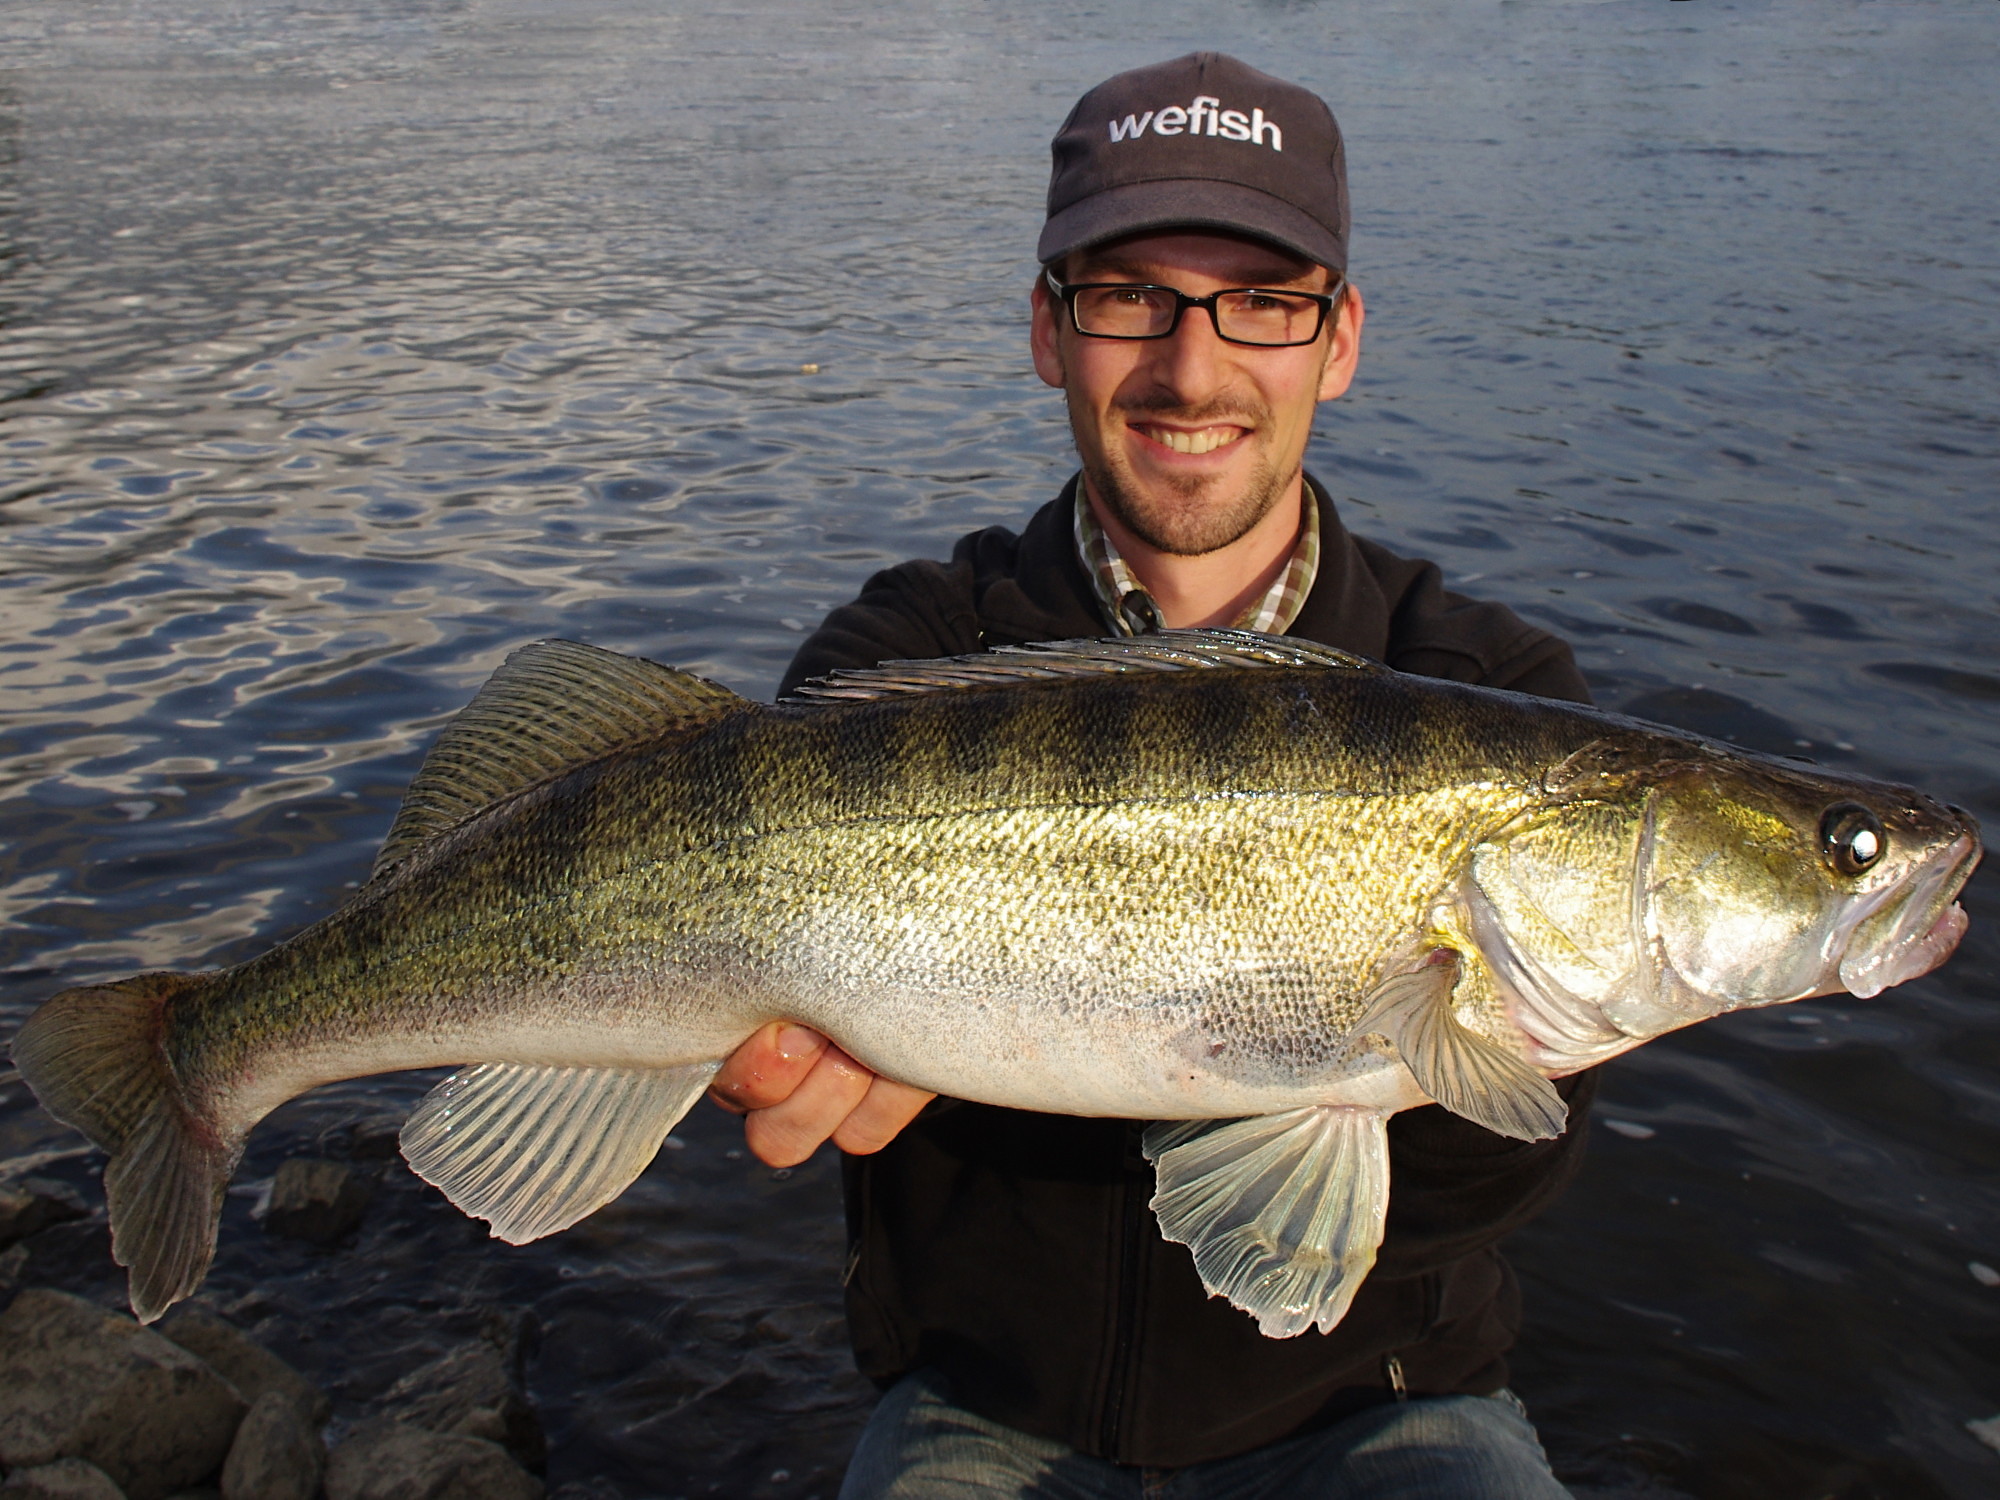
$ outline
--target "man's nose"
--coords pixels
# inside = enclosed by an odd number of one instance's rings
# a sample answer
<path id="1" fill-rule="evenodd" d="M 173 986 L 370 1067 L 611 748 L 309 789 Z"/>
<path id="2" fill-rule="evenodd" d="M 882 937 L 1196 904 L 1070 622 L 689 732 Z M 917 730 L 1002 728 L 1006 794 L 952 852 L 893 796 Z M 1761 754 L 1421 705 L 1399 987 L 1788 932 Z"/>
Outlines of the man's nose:
<path id="1" fill-rule="evenodd" d="M 1178 326 L 1171 335 L 1154 343 L 1156 380 L 1184 404 L 1195 405 L 1213 395 L 1227 378 L 1226 365 L 1232 347 L 1220 338 L 1208 307 L 1188 307 L 1184 309 Z"/>

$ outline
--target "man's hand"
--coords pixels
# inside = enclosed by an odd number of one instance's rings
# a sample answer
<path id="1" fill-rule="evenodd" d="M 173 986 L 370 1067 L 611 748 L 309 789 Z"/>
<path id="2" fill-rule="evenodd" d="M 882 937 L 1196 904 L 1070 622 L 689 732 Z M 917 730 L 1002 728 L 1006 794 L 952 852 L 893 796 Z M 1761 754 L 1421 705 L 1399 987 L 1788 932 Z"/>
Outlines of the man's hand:
<path id="1" fill-rule="evenodd" d="M 710 1096 L 728 1112 L 745 1115 L 745 1141 L 756 1156 L 773 1167 L 790 1167 L 805 1161 L 829 1138 L 842 1150 L 859 1155 L 877 1152 L 908 1124 L 935 1095 L 878 1076 L 815 1031 L 793 1023 L 773 1023 L 760 1029 L 727 1059 L 710 1086 Z"/>

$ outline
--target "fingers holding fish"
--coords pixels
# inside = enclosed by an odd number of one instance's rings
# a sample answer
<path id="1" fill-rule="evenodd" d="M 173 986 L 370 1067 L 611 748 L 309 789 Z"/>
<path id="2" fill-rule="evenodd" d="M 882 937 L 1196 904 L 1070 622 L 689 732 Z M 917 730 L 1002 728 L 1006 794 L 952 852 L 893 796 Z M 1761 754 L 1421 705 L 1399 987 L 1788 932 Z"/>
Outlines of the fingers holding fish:
<path id="1" fill-rule="evenodd" d="M 870 1154 L 885 1147 L 936 1095 L 877 1075 L 812 1029 L 787 1021 L 762 1027 L 725 1061 L 709 1091 L 714 1103 L 733 1114 L 746 1116 L 746 1141 L 755 1155 L 775 1167 L 796 1166 L 829 1140 L 845 1153 Z"/>
<path id="2" fill-rule="evenodd" d="M 884 1149 L 937 1095 L 876 1074 L 859 1105 L 852 1110 L 829 1138 L 839 1149 L 850 1154 L 867 1155 Z"/>
<path id="3" fill-rule="evenodd" d="M 778 1105 L 789 1098 L 823 1056 L 828 1040 L 818 1032 L 792 1022 L 772 1022 L 761 1028 L 739 1046 L 723 1064 L 709 1090 L 710 1098 L 727 1112 L 740 1115 Z"/>
<path id="4" fill-rule="evenodd" d="M 754 1155 L 773 1167 L 792 1167 L 805 1161 L 861 1107 L 877 1077 L 837 1046 L 828 1045 L 788 1096 L 779 1102 L 751 1111 L 745 1121 L 745 1140 Z"/>

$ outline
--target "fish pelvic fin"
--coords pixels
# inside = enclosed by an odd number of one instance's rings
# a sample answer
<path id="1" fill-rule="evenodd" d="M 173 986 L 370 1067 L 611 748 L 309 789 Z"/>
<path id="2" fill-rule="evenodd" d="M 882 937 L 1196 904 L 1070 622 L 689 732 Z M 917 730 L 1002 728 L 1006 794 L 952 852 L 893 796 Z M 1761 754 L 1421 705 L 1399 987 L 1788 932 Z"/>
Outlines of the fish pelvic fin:
<path id="1" fill-rule="evenodd" d="M 682 729 L 695 729 L 752 704 L 727 688 L 675 668 L 572 641 L 544 639 L 513 652 L 464 709 L 447 724 L 414 779 L 377 858 L 371 878 L 381 878 L 425 843 L 503 799 L 619 750 Z"/>
<path id="2" fill-rule="evenodd" d="M 1143 1149 L 1156 1166 L 1158 1189 L 1151 1203 L 1165 1238 L 1189 1246 L 1204 1288 L 1256 1318 L 1260 1332 L 1270 1338 L 1292 1338 L 1315 1326 L 1324 1334 L 1339 1324 L 1371 1266 L 1382 1238 L 1389 1191 L 1386 1113 L 1350 1107 L 1315 1107 L 1219 1124 L 1205 1121 L 1149 1125 Z"/>
<path id="3" fill-rule="evenodd" d="M 1446 1109 L 1498 1134 L 1523 1141 L 1549 1140 L 1563 1133 L 1568 1107 L 1551 1083 L 1520 1056 L 1458 1022 L 1450 1000 L 1458 973 L 1455 953 L 1449 962 L 1429 962 L 1415 970 L 1388 978 L 1370 994 L 1365 1012 L 1353 1031 L 1356 1038 L 1374 1032 L 1390 1041 L 1421 1090 Z"/>
<path id="4" fill-rule="evenodd" d="M 468 1215 L 489 1221 L 493 1237 L 518 1245 L 564 1230 L 619 1196 L 654 1158 L 668 1133 L 706 1089 L 720 1061 L 666 1069 L 558 1067 L 485 1064 L 463 1070 L 430 1091 L 401 1131 L 402 1152 L 414 1171 Z"/>
<path id="5" fill-rule="evenodd" d="M 50 999 L 25 1023 L 13 1042 L 13 1060 L 46 1112 L 81 1131 L 111 1156 L 104 1173 L 114 1260 L 129 1268 L 129 1301 L 138 1320 L 148 1324 L 199 1287 L 213 1257 L 225 1190 L 241 1153 L 241 1137 L 229 1138 L 184 1100 L 161 1044 L 169 1004 L 211 983 L 211 976 L 156 972 L 109 984 L 73 988 Z"/>

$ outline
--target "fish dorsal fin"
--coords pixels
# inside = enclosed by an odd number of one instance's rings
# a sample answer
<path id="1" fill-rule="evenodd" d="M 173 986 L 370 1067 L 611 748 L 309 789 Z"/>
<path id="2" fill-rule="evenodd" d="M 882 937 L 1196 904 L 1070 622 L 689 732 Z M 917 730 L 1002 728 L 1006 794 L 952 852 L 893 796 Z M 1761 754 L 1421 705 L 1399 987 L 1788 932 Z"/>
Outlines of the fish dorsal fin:
<path id="1" fill-rule="evenodd" d="M 382 876 L 422 845 L 500 800 L 616 750 L 674 729 L 707 723 L 749 703 L 726 688 L 674 668 L 571 641 L 545 639 L 514 651 L 466 707 L 446 725 L 409 789 L 377 859 L 371 879 Z"/>
<path id="2" fill-rule="evenodd" d="M 1254 1317 L 1265 1337 L 1290 1338 L 1316 1326 L 1324 1334 L 1338 1325 L 1372 1264 L 1383 1233 L 1390 1186 L 1385 1114 L 1378 1110 L 1344 1107 L 1314 1107 L 1229 1122 L 1167 1122 L 1147 1126 L 1142 1148 L 1156 1166 L 1158 1190 L 1151 1202 L 1164 1237 L 1190 1247 L 1204 1288 Z"/>
<path id="3" fill-rule="evenodd" d="M 987 652 L 929 660 L 899 660 L 860 670 L 843 669 L 799 685 L 784 701 L 874 699 L 1004 683 L 1074 676 L 1222 668 L 1288 668 L 1311 667 L 1381 672 L 1389 669 L 1367 658 L 1303 639 L 1239 630 L 1167 630 L 1129 638 L 1083 639 L 1000 647 Z"/>

